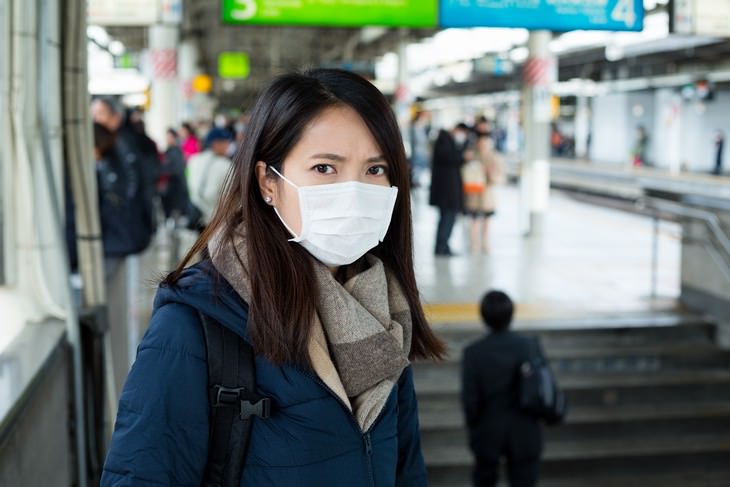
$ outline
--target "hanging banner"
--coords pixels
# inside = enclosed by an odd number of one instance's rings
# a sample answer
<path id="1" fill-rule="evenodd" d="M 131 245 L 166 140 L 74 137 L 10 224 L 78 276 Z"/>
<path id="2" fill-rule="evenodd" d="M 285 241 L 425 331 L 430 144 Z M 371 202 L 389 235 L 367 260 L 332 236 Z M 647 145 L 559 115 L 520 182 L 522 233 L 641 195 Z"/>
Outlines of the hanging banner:
<path id="1" fill-rule="evenodd" d="M 549 30 L 559 32 L 579 30 L 642 31 L 644 13 L 642 0 L 452 0 L 440 0 L 440 12 L 439 25 L 446 28 L 453 27 L 491 27 L 524 28 L 534 30 Z"/>
<path id="2" fill-rule="evenodd" d="M 222 15 L 224 24 L 296 25 L 351 27 L 370 26 L 434 27 L 437 23 L 437 0 L 285 0 L 222 0 Z"/>
<path id="3" fill-rule="evenodd" d="M 730 37 L 730 1 L 724 0 L 675 0 L 669 4 L 670 14 L 670 32 L 679 34 L 705 36 Z"/>
<path id="4" fill-rule="evenodd" d="M 159 2 L 147 0 L 88 0 L 87 9 L 87 21 L 89 25 L 110 26 L 147 26 L 157 23 L 160 15 Z"/>

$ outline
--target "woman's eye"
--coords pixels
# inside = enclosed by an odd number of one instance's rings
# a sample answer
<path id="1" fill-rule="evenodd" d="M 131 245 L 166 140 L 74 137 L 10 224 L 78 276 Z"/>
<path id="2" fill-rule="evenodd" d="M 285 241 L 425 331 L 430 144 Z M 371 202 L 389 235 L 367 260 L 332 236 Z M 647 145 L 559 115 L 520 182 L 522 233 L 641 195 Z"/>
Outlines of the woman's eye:
<path id="1" fill-rule="evenodd" d="M 371 175 L 378 176 L 387 174 L 387 167 L 385 166 L 372 166 L 368 168 L 368 174 Z"/>
<path id="2" fill-rule="evenodd" d="M 332 166 L 328 164 L 316 164 L 313 169 L 319 173 L 322 174 L 326 174 L 330 173 L 334 170 Z"/>

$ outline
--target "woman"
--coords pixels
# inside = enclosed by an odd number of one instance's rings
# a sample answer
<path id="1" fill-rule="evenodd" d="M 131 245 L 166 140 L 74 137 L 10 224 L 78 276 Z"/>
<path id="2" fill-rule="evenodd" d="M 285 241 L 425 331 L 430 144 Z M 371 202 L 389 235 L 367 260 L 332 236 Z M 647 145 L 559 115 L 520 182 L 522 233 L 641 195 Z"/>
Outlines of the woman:
<path id="1" fill-rule="evenodd" d="M 200 143 L 196 135 L 195 131 L 190 123 L 184 122 L 180 128 L 180 139 L 181 141 L 180 146 L 186 163 L 190 157 L 200 152 Z"/>
<path id="2" fill-rule="evenodd" d="M 272 399 L 270 418 L 254 418 L 241 486 L 426 486 L 410 358 L 442 358 L 446 349 L 429 328 L 420 305 L 413 271 L 408 169 L 398 126 L 385 98 L 368 81 L 340 70 L 317 70 L 307 73 L 280 76 L 267 87 L 254 107 L 244 146 L 237 154 L 223 195 L 209 225 L 177 269 L 160 286 L 150 324 L 122 394 L 115 430 L 101 485 L 199 485 L 205 468 L 209 428 L 205 352 L 198 311 L 208 314 L 249 341 L 256 354 L 257 392 Z M 205 257 L 199 264 L 187 267 L 198 253 Z"/>
<path id="3" fill-rule="evenodd" d="M 470 241 L 472 254 L 480 251 L 486 254 L 490 252 L 489 233 L 489 220 L 494 215 L 496 203 L 495 198 L 495 186 L 502 178 L 501 162 L 493 149 L 491 140 L 487 133 L 477 132 L 477 138 L 475 144 L 475 159 L 466 164 L 463 168 L 464 194 L 464 205 L 466 214 L 470 217 L 471 221 Z"/>

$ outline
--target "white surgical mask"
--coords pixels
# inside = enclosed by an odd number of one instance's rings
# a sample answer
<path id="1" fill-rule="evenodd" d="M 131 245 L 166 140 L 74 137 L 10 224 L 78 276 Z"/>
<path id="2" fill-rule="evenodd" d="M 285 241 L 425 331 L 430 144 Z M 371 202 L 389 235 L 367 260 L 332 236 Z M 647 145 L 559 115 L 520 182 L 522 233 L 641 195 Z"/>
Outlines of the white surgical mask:
<path id="1" fill-rule="evenodd" d="M 465 143 L 467 139 L 467 134 L 466 134 L 462 132 L 456 132 L 454 135 L 454 140 L 457 145 L 461 145 Z"/>
<path id="2" fill-rule="evenodd" d="M 298 236 L 286 223 L 275 207 L 275 212 L 286 228 L 295 237 L 289 240 L 300 244 L 312 255 L 329 267 L 351 264 L 383 240 L 388 230 L 397 195 L 397 188 L 353 181 L 309 186 L 298 186 L 282 175 L 272 165 L 270 168 L 298 191 L 301 220 L 301 232 Z"/>

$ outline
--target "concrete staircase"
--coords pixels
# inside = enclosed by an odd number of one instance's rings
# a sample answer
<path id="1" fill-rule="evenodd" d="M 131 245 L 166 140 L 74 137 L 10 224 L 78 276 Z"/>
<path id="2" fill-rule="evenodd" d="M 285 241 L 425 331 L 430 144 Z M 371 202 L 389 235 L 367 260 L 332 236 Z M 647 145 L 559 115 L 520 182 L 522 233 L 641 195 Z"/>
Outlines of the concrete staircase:
<path id="1" fill-rule="evenodd" d="M 610 320 L 609 327 L 565 328 L 565 323 L 535 330 L 519 330 L 538 336 L 569 402 L 569 413 L 565 424 L 545 429 L 546 442 L 539 485 L 543 487 L 618 487 L 639 486 L 730 487 L 730 352 L 715 347 L 715 327 L 696 319 L 664 316 L 659 325 L 648 325 L 646 320 Z M 432 487 L 468 487 L 472 457 L 468 449 L 459 399 L 461 354 L 464 346 L 485 333 L 479 325 L 436 325 L 437 332 L 450 344 L 450 358 L 445 364 L 417 363 L 414 367 L 419 404 L 423 447 Z"/>

